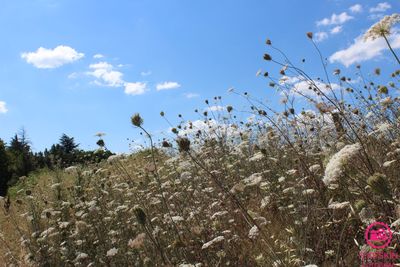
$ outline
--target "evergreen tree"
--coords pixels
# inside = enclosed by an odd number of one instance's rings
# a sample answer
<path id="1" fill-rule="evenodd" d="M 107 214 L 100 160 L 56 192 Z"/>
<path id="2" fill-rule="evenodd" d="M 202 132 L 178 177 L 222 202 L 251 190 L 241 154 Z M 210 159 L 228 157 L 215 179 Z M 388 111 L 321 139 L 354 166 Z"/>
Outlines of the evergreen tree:
<path id="1" fill-rule="evenodd" d="M 58 144 L 55 148 L 56 152 L 61 160 L 61 165 L 64 167 L 69 166 L 75 163 L 76 163 L 78 154 L 77 146 L 78 148 L 79 144 L 76 144 L 73 137 L 70 137 L 65 134 L 63 134 L 60 139 Z"/>
<path id="2" fill-rule="evenodd" d="M 22 129 L 19 137 L 17 134 L 10 140 L 10 145 L 7 149 L 10 161 L 9 170 L 14 178 L 17 178 L 21 176 L 25 176 L 34 169 L 33 162 L 33 155 L 31 151 L 30 142 L 26 135 L 26 130 Z"/>
<path id="3" fill-rule="evenodd" d="M 7 192 L 7 184 L 10 178 L 10 174 L 8 169 L 9 161 L 8 156 L 6 150 L 5 144 L 0 138 L 0 196 L 5 196 Z"/>

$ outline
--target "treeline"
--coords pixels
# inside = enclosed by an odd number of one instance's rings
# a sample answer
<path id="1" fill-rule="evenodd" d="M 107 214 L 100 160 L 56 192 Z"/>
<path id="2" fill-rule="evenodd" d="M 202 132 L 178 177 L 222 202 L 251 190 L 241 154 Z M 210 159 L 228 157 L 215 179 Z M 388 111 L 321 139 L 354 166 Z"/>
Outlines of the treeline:
<path id="1" fill-rule="evenodd" d="M 57 168 L 63 168 L 77 164 L 84 164 L 97 163 L 113 154 L 108 150 L 104 148 L 104 142 L 101 138 L 97 143 L 100 149 L 93 151 L 86 151 L 79 149 L 79 144 L 76 144 L 74 138 L 63 134 L 57 144 L 53 144 L 50 149 L 46 149 L 42 152 L 32 152 L 31 147 L 31 143 L 28 139 L 24 130 L 20 133 L 13 136 L 8 144 L 0 139 L 0 196 L 6 196 L 8 187 L 13 185 L 18 182 L 19 178 L 23 176 L 27 176 L 30 172 L 41 169 L 46 168 L 52 169 Z"/>

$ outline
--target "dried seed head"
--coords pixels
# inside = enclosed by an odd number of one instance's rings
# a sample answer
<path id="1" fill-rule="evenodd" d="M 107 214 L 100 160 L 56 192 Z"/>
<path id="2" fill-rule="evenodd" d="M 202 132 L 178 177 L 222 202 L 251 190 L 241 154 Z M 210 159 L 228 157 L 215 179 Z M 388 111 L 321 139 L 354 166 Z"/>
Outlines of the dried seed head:
<path id="1" fill-rule="evenodd" d="M 272 43 L 270 39 L 267 39 L 266 42 L 267 45 L 271 45 Z"/>
<path id="2" fill-rule="evenodd" d="M 144 225 L 146 224 L 146 215 L 144 211 L 139 207 L 134 210 L 135 215 L 139 223 L 139 224 Z"/>
<path id="3" fill-rule="evenodd" d="M 383 174 L 379 173 L 375 173 L 375 174 L 369 177 L 367 181 L 367 183 L 371 188 L 374 193 L 375 191 L 375 193 L 385 197 L 391 197 L 390 186 L 387 177 Z"/>
<path id="4" fill-rule="evenodd" d="M 167 141 L 164 140 L 162 143 L 162 146 L 166 148 L 171 147 L 171 144 Z"/>
<path id="5" fill-rule="evenodd" d="M 382 94 L 388 94 L 388 88 L 385 86 L 380 86 L 378 90 L 379 93 Z"/>
<path id="6" fill-rule="evenodd" d="M 142 127 L 141 126 L 143 123 L 143 119 L 141 117 L 139 113 L 135 113 L 131 118 L 131 122 L 134 126 L 138 127 Z"/>
<path id="7" fill-rule="evenodd" d="M 163 117 L 165 114 L 162 110 L 160 113 L 160 117 L 161 115 Z"/>
<path id="8" fill-rule="evenodd" d="M 96 143 L 98 146 L 103 147 L 105 146 L 105 143 L 103 139 L 99 139 Z"/>
<path id="9" fill-rule="evenodd" d="M 265 53 L 267 54 L 264 54 L 264 60 L 271 61 L 272 59 L 272 58 L 269 54 Z"/>
<path id="10" fill-rule="evenodd" d="M 233 109 L 233 107 L 231 106 L 227 106 L 227 111 L 230 113 Z"/>
<path id="11" fill-rule="evenodd" d="M 355 208 L 357 211 L 361 211 L 366 205 L 366 204 L 365 200 L 361 199 L 360 200 L 356 200 L 355 204 Z"/>
<path id="12" fill-rule="evenodd" d="M 184 137 L 179 137 L 181 138 L 178 138 L 176 142 L 177 142 L 179 148 L 179 152 L 186 152 L 190 150 L 190 140 L 188 138 Z"/>
<path id="13" fill-rule="evenodd" d="M 313 37 L 313 33 L 311 32 L 307 32 L 306 34 L 309 39 L 312 39 Z"/>

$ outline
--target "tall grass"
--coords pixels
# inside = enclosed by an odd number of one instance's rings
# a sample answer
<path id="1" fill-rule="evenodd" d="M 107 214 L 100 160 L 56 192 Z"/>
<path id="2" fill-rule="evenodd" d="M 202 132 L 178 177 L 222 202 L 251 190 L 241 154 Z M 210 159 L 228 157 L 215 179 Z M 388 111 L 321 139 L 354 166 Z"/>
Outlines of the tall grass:
<path id="1" fill-rule="evenodd" d="M 323 78 L 314 78 L 295 64 L 268 39 L 267 44 L 269 51 L 263 58 L 281 69 L 277 78 L 266 72 L 259 73 L 282 98 L 281 107 L 275 109 L 252 95 L 230 90 L 248 104 L 248 122 L 237 119 L 244 111 L 223 104 L 221 96 L 205 102 L 208 109 L 196 122 L 183 121 L 177 126 L 172 125 L 163 111 L 161 115 L 171 127 L 171 137 L 158 144 L 153 143 L 153 136 L 145 129 L 145 121 L 136 113 L 130 121 L 151 143 L 146 151 L 130 155 L 111 156 L 106 163 L 85 167 L 72 167 L 53 173 L 50 184 L 33 187 L 14 194 L 26 211 L 20 217 L 13 208 L 5 214 L 20 237 L 21 250 L 17 250 L 6 241 L 7 232 L 0 236 L 7 254 L 7 264 L 45 266 L 302 266 L 314 264 L 321 266 L 354 266 L 359 264 L 358 253 L 370 249 L 365 245 L 364 230 L 368 224 L 377 220 L 387 222 L 396 233 L 400 225 L 399 187 L 400 147 L 400 101 L 398 97 L 400 70 L 394 71 L 390 77 L 378 77 L 386 83 L 376 83 L 368 79 L 359 65 L 355 79 L 343 75 L 340 70 L 330 70 L 317 46 L 312 40 L 312 33 L 307 33 L 321 58 Z M 210 108 L 214 106 L 224 106 L 223 110 Z M 399 241 L 395 233 L 393 245 Z M 388 248 L 398 250 L 397 246 Z"/>

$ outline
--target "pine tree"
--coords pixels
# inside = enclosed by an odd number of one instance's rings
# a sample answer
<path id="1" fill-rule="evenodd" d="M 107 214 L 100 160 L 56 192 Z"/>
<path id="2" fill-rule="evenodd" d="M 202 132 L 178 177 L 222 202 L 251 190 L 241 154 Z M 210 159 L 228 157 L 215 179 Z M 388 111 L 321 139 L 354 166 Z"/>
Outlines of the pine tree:
<path id="1" fill-rule="evenodd" d="M 6 150 L 5 144 L 0 138 L 0 196 L 5 196 L 7 192 L 7 184 L 10 178 L 10 174 L 8 169 L 9 161 Z"/>

